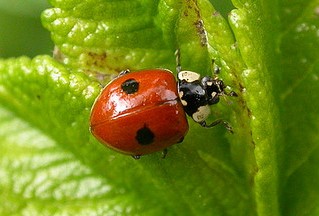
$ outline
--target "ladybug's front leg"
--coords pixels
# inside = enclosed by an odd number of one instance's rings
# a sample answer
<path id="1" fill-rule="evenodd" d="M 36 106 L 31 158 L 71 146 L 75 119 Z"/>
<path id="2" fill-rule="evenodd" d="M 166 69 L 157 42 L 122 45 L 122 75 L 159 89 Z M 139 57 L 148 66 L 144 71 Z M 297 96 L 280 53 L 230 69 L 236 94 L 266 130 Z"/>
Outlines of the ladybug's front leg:
<path id="1" fill-rule="evenodd" d="M 202 127 L 209 128 L 213 127 L 219 124 L 223 124 L 223 125 L 229 132 L 233 134 L 234 133 L 232 128 L 229 124 L 229 123 L 221 119 L 217 119 L 219 120 L 216 120 L 210 124 L 208 126 L 206 122 L 206 121 L 199 122 L 199 123 Z"/>

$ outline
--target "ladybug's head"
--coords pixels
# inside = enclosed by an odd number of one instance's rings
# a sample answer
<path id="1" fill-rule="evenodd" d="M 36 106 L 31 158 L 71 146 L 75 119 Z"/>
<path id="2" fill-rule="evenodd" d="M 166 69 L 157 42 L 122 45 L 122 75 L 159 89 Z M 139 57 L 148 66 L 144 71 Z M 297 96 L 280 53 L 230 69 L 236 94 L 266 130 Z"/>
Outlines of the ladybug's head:
<path id="1" fill-rule="evenodd" d="M 225 94 L 224 90 L 226 87 L 221 79 L 213 79 L 212 77 L 206 76 L 201 79 L 201 83 L 206 92 L 207 97 L 207 101 L 210 106 L 219 102 L 219 96 L 223 95 Z"/>

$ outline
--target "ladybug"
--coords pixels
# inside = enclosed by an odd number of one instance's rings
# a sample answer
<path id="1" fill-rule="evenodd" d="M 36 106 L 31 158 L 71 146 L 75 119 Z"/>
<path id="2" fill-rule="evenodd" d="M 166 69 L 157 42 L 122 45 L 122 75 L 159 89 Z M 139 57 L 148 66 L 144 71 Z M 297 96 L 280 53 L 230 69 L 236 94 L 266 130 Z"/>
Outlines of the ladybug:
<path id="1" fill-rule="evenodd" d="M 151 69 L 134 72 L 127 70 L 120 73 L 118 77 L 105 86 L 98 98 L 96 100 L 91 111 L 90 124 L 90 129 L 92 133 L 99 141 L 112 149 L 125 154 L 131 155 L 136 159 L 143 155 L 163 150 L 164 158 L 168 147 L 174 144 L 182 142 L 189 129 L 186 114 L 203 127 L 212 127 L 221 123 L 232 133 L 232 130 L 228 123 L 221 120 L 217 120 L 208 125 L 206 121 L 210 113 L 210 106 L 219 102 L 219 96 L 224 95 L 236 96 L 235 92 L 227 93 L 224 91 L 225 87 L 224 83 L 219 79 L 206 76 L 201 78 L 199 74 L 191 71 L 181 71 L 178 65 L 177 83 L 172 72 L 165 69 Z"/>

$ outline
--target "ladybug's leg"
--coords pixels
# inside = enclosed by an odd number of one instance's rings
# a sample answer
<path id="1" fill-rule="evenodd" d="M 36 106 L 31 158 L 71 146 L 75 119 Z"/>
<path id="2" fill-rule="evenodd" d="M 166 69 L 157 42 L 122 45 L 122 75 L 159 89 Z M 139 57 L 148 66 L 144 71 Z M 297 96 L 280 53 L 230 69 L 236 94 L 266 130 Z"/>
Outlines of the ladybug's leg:
<path id="1" fill-rule="evenodd" d="M 128 69 L 126 69 L 122 71 L 118 74 L 118 77 L 120 77 L 128 73 L 130 73 L 130 70 Z"/>
<path id="2" fill-rule="evenodd" d="M 165 159 L 167 155 L 168 151 L 166 147 L 162 152 L 162 158 Z"/>
<path id="3" fill-rule="evenodd" d="M 229 124 L 229 123 L 221 119 L 217 119 L 219 120 L 216 120 L 210 124 L 208 126 L 206 122 L 207 121 L 199 122 L 199 123 L 202 127 L 209 128 L 213 127 L 219 124 L 223 124 L 224 127 L 231 133 L 233 133 L 233 129 L 232 128 Z"/>
<path id="4" fill-rule="evenodd" d="M 180 49 L 178 49 L 175 51 L 176 61 L 176 69 L 177 75 L 181 70 L 180 55 Z"/>
<path id="5" fill-rule="evenodd" d="M 140 159 L 141 155 L 132 155 L 133 158 L 137 160 L 138 159 Z"/>

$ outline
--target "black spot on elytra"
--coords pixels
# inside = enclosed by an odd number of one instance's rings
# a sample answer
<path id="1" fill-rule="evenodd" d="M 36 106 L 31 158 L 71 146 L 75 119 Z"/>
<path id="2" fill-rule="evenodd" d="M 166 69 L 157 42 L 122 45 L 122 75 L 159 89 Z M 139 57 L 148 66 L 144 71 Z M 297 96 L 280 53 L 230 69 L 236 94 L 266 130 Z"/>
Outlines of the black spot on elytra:
<path id="1" fill-rule="evenodd" d="M 138 130 L 136 134 L 136 139 L 140 145 L 147 145 L 151 144 L 154 140 L 155 136 L 153 132 L 145 125 L 144 126 L 144 127 Z"/>
<path id="2" fill-rule="evenodd" d="M 121 86 L 122 90 L 127 94 L 132 94 L 138 91 L 139 87 L 139 83 L 134 79 L 129 79 L 125 81 L 124 81 Z"/>

